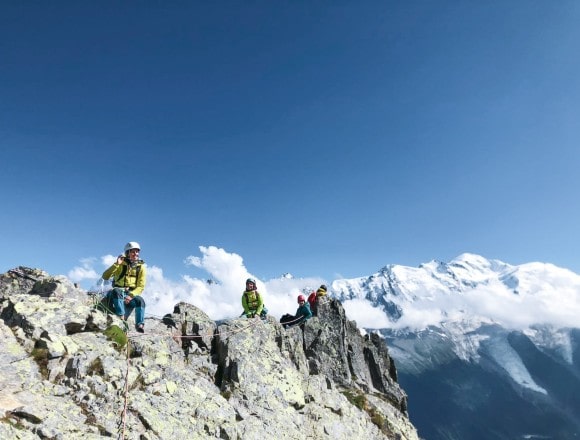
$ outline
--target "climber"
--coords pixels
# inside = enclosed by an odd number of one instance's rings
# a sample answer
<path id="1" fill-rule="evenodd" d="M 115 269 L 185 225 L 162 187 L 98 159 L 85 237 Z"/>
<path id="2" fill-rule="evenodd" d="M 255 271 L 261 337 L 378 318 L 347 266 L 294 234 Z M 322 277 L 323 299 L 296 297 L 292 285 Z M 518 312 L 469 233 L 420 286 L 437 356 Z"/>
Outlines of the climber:
<path id="1" fill-rule="evenodd" d="M 316 292 L 312 292 L 309 296 L 308 298 L 308 302 L 312 311 L 312 314 L 317 317 L 319 299 L 327 295 L 327 289 L 326 285 L 322 284 L 317 290 Z"/>
<path id="2" fill-rule="evenodd" d="M 255 279 L 249 278 L 246 281 L 246 288 L 242 295 L 242 304 L 244 311 L 241 316 L 245 316 L 248 318 L 258 317 L 265 319 L 267 314 L 267 310 L 264 304 L 262 296 L 257 290 L 257 285 Z"/>
<path id="3" fill-rule="evenodd" d="M 144 324 L 145 302 L 141 295 L 144 289 L 146 280 L 146 267 L 143 260 L 139 260 L 140 250 L 140 245 L 136 242 L 130 242 L 125 245 L 124 253 L 118 256 L 116 262 L 103 273 L 102 278 L 107 280 L 113 277 L 113 288 L 107 294 L 107 299 L 113 306 L 115 314 L 121 318 L 126 323 L 127 319 L 135 308 L 135 327 L 138 332 L 144 333 Z"/>
<path id="4" fill-rule="evenodd" d="M 305 295 L 300 295 L 296 298 L 299 305 L 295 315 L 286 314 L 281 317 L 280 322 L 283 326 L 285 328 L 292 326 L 301 324 L 312 317 L 312 314 L 309 303 L 306 300 Z"/>

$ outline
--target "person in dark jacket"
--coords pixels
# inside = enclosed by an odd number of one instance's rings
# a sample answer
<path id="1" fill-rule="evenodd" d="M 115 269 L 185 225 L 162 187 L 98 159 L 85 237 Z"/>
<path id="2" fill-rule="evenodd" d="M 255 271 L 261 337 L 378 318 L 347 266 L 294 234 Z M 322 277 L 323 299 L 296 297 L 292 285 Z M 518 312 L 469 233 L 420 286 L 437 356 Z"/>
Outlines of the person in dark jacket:
<path id="1" fill-rule="evenodd" d="M 280 320 L 280 322 L 283 326 L 285 328 L 292 326 L 301 324 L 312 317 L 312 313 L 309 304 L 304 296 L 305 295 L 299 295 L 297 299 L 299 306 L 297 310 L 295 315 L 285 314 Z"/>

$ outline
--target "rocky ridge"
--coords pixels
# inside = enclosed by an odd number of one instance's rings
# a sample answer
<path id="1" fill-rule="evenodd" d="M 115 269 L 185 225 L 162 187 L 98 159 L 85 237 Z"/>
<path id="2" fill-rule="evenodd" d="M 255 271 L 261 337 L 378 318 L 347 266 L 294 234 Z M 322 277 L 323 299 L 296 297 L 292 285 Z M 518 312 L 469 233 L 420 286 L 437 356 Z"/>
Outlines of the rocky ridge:
<path id="1" fill-rule="evenodd" d="M 331 298 L 319 307 L 319 316 L 308 321 L 304 327 L 285 329 L 271 316 L 266 321 L 238 319 L 214 323 L 201 309 L 179 302 L 171 314 L 157 318 L 146 318 L 146 334 L 119 332 L 120 320 L 95 309 L 89 295 L 62 276 L 51 276 L 42 270 L 20 267 L 0 275 L 0 347 L 2 351 L 0 385 L 0 438 L 25 439 L 109 438 L 152 439 L 180 438 L 261 439 L 354 439 L 363 438 L 413 440 L 419 438 L 407 415 L 407 397 L 398 385 L 396 369 L 384 342 L 376 335 L 361 335 L 354 322 L 348 321 L 340 302 Z"/>

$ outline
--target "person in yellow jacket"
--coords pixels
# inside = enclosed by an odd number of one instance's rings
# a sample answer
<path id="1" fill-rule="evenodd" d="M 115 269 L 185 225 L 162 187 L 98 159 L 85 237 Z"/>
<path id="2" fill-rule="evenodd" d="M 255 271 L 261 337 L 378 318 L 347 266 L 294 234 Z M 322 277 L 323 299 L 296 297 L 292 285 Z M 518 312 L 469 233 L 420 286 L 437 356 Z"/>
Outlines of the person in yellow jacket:
<path id="1" fill-rule="evenodd" d="M 137 331 L 143 333 L 144 327 L 145 302 L 141 295 L 145 287 L 146 279 L 146 267 L 143 260 L 139 260 L 140 250 L 140 245 L 136 242 L 130 242 L 125 245 L 124 254 L 118 256 L 116 262 L 103 272 L 102 278 L 106 280 L 113 278 L 113 289 L 108 292 L 107 299 L 113 304 L 114 312 L 125 322 L 135 309 L 135 326 Z"/>
<path id="2" fill-rule="evenodd" d="M 263 319 L 267 316 L 267 310 L 264 304 L 263 299 L 261 295 L 257 290 L 256 280 L 249 278 L 246 281 L 246 289 L 242 295 L 242 304 L 244 311 L 241 316 L 245 316 L 248 318 L 259 317 Z"/>
<path id="3" fill-rule="evenodd" d="M 320 301 L 320 299 L 326 296 L 327 294 L 327 289 L 326 285 L 322 284 L 316 291 L 311 293 L 308 298 L 308 301 L 313 315 L 317 317 L 318 309 L 318 305 Z"/>

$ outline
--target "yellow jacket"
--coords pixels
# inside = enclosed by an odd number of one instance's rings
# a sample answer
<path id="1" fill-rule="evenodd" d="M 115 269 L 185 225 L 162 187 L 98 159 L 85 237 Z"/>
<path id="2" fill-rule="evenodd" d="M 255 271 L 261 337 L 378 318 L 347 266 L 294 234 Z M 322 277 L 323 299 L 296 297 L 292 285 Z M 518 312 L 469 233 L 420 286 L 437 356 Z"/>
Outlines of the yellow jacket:
<path id="1" fill-rule="evenodd" d="M 244 291 L 242 298 L 242 304 L 244 311 L 246 315 L 251 317 L 254 315 L 258 315 L 263 311 L 264 305 L 262 297 L 256 289 L 251 291 Z"/>
<path id="2" fill-rule="evenodd" d="M 132 265 L 125 260 L 122 264 L 119 265 L 115 263 L 106 270 L 104 272 L 102 276 L 103 279 L 107 280 L 113 277 L 113 287 L 121 287 L 128 288 L 129 292 L 134 296 L 142 293 L 144 289 L 146 281 L 146 267 L 143 260 L 139 260 L 136 264 Z"/>

